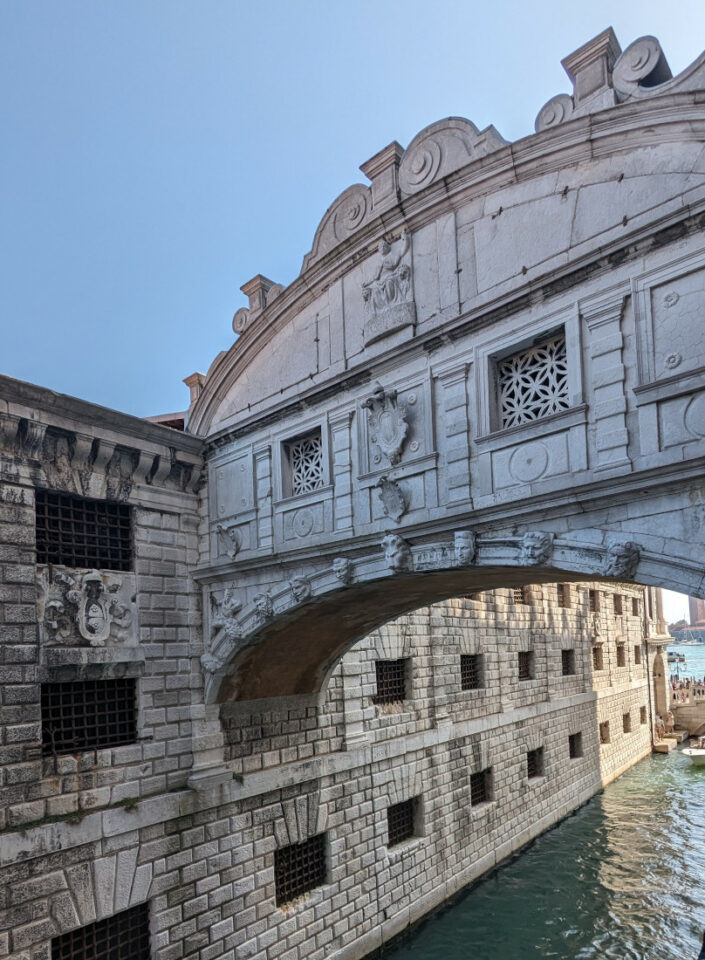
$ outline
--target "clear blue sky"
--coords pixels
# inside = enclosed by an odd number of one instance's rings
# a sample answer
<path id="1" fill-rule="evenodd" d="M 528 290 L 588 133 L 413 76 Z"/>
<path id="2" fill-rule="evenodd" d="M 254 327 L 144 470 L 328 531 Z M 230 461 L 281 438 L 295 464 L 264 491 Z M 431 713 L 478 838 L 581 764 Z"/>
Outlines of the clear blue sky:
<path id="1" fill-rule="evenodd" d="M 357 167 L 394 138 L 406 145 L 422 127 L 447 115 L 467 116 L 481 127 L 491 123 L 510 141 L 532 133 L 535 114 L 548 98 L 570 87 L 559 60 L 611 23 L 623 47 L 646 32 L 659 36 L 674 73 L 682 69 L 705 48 L 705 5 L 701 0 L 668 4 L 651 0 L 585 3 L 448 0 L 189 0 L 0 0 L 0 210 L 1 372 L 139 415 L 184 409 L 188 400 L 182 377 L 207 368 L 216 354 L 232 343 L 231 317 L 246 302 L 238 287 L 259 272 L 287 285 L 296 277 L 324 210 L 346 186 L 364 179 Z"/>

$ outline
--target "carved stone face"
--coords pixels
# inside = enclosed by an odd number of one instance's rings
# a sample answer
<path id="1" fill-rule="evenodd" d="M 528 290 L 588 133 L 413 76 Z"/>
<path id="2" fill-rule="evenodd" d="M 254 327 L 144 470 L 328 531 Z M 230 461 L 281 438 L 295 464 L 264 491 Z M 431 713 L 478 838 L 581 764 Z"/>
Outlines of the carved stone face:
<path id="1" fill-rule="evenodd" d="M 344 584 L 347 585 L 351 583 L 353 575 L 353 569 L 351 559 L 339 557 L 334 559 L 333 564 L 333 570 L 336 578 Z"/>
<path id="2" fill-rule="evenodd" d="M 291 591 L 296 601 L 300 603 L 310 598 L 311 594 L 311 583 L 306 577 L 295 577 L 290 582 Z"/>
<path id="3" fill-rule="evenodd" d="M 273 615 L 273 604 L 271 596 L 266 593 L 259 593 L 254 598 L 254 603 L 255 609 L 260 619 L 270 619 Z"/>
<path id="4" fill-rule="evenodd" d="M 606 552 L 603 569 L 604 575 L 619 578 L 633 579 L 640 557 L 640 548 L 638 544 L 632 541 L 624 542 L 614 542 L 609 545 Z"/>
<path id="5" fill-rule="evenodd" d="M 389 242 L 385 240 L 381 240 L 378 249 L 380 254 L 386 255 L 390 252 L 391 248 Z"/>
<path id="6" fill-rule="evenodd" d="M 385 553 L 385 559 L 389 567 L 397 572 L 410 569 L 411 560 L 411 551 L 408 543 L 400 536 L 396 534 L 388 534 L 382 541 L 382 546 Z"/>
<path id="7" fill-rule="evenodd" d="M 520 560 L 523 565 L 538 565 L 545 564 L 548 560 L 552 551 L 553 541 L 553 535 L 542 531 L 528 531 L 523 537 L 521 549 L 521 556 Z"/>
<path id="8" fill-rule="evenodd" d="M 456 561 L 463 566 L 472 564 L 475 558 L 476 550 L 475 534 L 470 531 L 456 531 L 454 535 L 454 549 Z"/>

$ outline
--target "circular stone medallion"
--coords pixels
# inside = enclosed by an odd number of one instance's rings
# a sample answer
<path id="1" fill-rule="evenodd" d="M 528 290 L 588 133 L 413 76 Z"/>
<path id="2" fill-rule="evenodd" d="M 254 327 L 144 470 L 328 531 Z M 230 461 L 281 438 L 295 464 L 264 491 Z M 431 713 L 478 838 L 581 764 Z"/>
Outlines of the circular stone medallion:
<path id="1" fill-rule="evenodd" d="M 548 466 L 548 454 L 544 444 L 537 442 L 533 442 L 518 448 L 513 452 L 509 464 L 509 472 L 514 479 L 520 482 L 531 482 L 542 476 Z"/>

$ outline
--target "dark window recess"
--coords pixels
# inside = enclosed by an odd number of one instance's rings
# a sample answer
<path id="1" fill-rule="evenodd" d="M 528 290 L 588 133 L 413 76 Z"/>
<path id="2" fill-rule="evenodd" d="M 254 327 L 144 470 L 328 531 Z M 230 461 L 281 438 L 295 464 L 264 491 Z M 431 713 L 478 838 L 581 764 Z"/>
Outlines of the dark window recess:
<path id="1" fill-rule="evenodd" d="M 518 654 L 518 676 L 519 680 L 529 680 L 534 678 L 534 655 L 533 651 L 520 651 Z"/>
<path id="2" fill-rule="evenodd" d="M 319 834 L 301 843 L 290 845 L 275 851 L 275 870 L 276 902 L 277 906 L 290 902 L 302 894 L 324 884 L 326 872 L 325 834 Z"/>
<path id="3" fill-rule="evenodd" d="M 623 722 L 623 733 L 630 733 L 632 729 L 631 720 L 631 713 L 625 713 L 622 718 Z"/>
<path id="4" fill-rule="evenodd" d="M 73 753 L 86 749 L 101 748 L 134 743 L 136 739 L 136 680 L 127 678 L 42 684 L 41 691 L 42 735 L 42 751 L 46 755 Z"/>
<path id="5" fill-rule="evenodd" d="M 461 690 L 481 689 L 484 685 L 482 655 L 476 654 L 471 655 L 461 655 L 460 660 L 461 682 Z"/>
<path id="6" fill-rule="evenodd" d="M 640 706 L 640 724 L 647 724 L 647 710 L 646 706 Z"/>
<path id="7" fill-rule="evenodd" d="M 563 649 L 561 652 L 561 656 L 562 676 L 568 676 L 576 674 L 575 661 L 575 653 L 574 649 Z"/>
<path id="8" fill-rule="evenodd" d="M 470 775 L 470 792 L 472 805 L 477 805 L 491 800 L 492 790 L 492 773 L 491 768 L 489 768 Z"/>
<path id="9" fill-rule="evenodd" d="M 133 557 L 131 523 L 131 506 L 121 503 L 89 499 L 59 492 L 37 489 L 35 495 L 37 564 L 59 564 L 75 568 L 106 569 L 125 571 L 131 570 Z"/>
<path id="10" fill-rule="evenodd" d="M 635 665 L 641 665 L 642 661 L 642 650 L 640 645 L 634 645 L 634 661 Z"/>
<path id="11" fill-rule="evenodd" d="M 376 684 L 377 692 L 372 698 L 374 703 L 381 704 L 399 702 L 406 699 L 406 680 L 407 658 L 393 660 L 376 660 Z"/>
<path id="12" fill-rule="evenodd" d="M 606 721 L 599 724 L 599 740 L 601 744 L 607 744 L 610 742 L 610 738 L 609 721 Z"/>
<path id="13" fill-rule="evenodd" d="M 590 612 L 599 612 L 600 607 L 599 598 L 599 594 L 597 590 L 591 589 L 588 592 L 588 600 L 589 608 Z"/>
<path id="14" fill-rule="evenodd" d="M 623 611 L 623 602 L 621 594 L 613 594 L 613 610 L 615 615 L 622 615 Z"/>
<path id="15" fill-rule="evenodd" d="M 604 670 L 603 651 L 601 646 L 593 646 L 592 651 L 593 668 L 595 671 Z"/>
<path id="16" fill-rule="evenodd" d="M 582 740 L 582 736 L 581 732 L 569 735 L 569 759 L 576 759 L 583 756 Z"/>
<path id="17" fill-rule="evenodd" d="M 632 600 L 632 616 L 639 616 L 640 612 L 639 607 L 639 601 L 635 596 Z"/>
<path id="18" fill-rule="evenodd" d="M 393 847 L 414 836 L 414 810 L 415 804 L 413 798 L 393 805 L 387 808 L 388 833 L 388 846 Z"/>
<path id="19" fill-rule="evenodd" d="M 542 747 L 527 752 L 526 756 L 527 760 L 527 776 L 529 779 L 542 777 L 544 773 L 544 751 Z"/>
<path id="20" fill-rule="evenodd" d="M 616 648 L 617 656 L 617 667 L 624 667 L 626 664 L 626 647 L 624 643 L 618 643 Z"/>
<path id="21" fill-rule="evenodd" d="M 516 604 L 530 604 L 530 596 L 528 588 L 529 587 L 523 586 L 521 587 L 513 588 L 513 599 Z"/>
<path id="22" fill-rule="evenodd" d="M 141 904 L 110 917 L 66 933 L 52 939 L 51 944 L 51 960 L 150 960 L 149 912 L 148 904 Z"/>
<path id="23" fill-rule="evenodd" d="M 557 586 L 557 602 L 559 607 L 566 608 L 570 608 L 570 585 L 566 583 L 559 583 Z"/>

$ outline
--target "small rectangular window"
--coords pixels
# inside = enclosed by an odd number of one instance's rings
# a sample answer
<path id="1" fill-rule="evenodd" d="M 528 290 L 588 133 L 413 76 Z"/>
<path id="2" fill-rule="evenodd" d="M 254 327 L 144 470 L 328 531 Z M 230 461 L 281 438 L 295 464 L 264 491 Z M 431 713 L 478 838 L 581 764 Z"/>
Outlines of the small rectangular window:
<path id="1" fill-rule="evenodd" d="M 575 661 L 575 651 L 572 649 L 563 649 L 561 652 L 561 656 L 562 676 L 570 676 L 576 674 Z"/>
<path id="2" fill-rule="evenodd" d="M 632 599 L 632 616 L 640 616 L 639 602 L 638 598 L 634 597 Z"/>
<path id="3" fill-rule="evenodd" d="M 528 779 L 539 778 L 544 775 L 544 749 L 541 747 L 536 749 L 528 751 L 526 755 L 527 763 L 527 775 Z"/>
<path id="4" fill-rule="evenodd" d="M 372 697 L 374 704 L 384 704 L 404 701 L 407 697 L 406 686 L 406 681 L 408 658 L 393 660 L 379 660 L 375 662 L 376 676 L 376 694 Z"/>
<path id="5" fill-rule="evenodd" d="M 284 447 L 288 468 L 288 487 L 285 491 L 285 495 L 297 495 L 312 492 L 324 486 L 324 470 L 322 438 L 320 428 L 305 435 L 285 442 Z"/>
<path id="6" fill-rule="evenodd" d="M 592 647 L 592 653 L 593 667 L 594 671 L 600 671 L 604 669 L 603 654 L 602 645 L 597 645 Z"/>
<path id="7" fill-rule="evenodd" d="M 325 834 L 319 834 L 304 841 L 275 850 L 275 871 L 276 905 L 280 906 L 325 883 L 326 871 Z"/>
<path id="8" fill-rule="evenodd" d="M 103 500 L 96 500 L 61 492 L 37 489 L 35 494 L 36 547 L 38 564 L 54 564 L 83 569 L 105 569 L 127 571 L 132 569 L 133 557 L 132 542 L 131 507 L 126 504 Z"/>
<path id="9" fill-rule="evenodd" d="M 622 722 L 623 720 L 623 733 L 630 733 L 632 729 L 631 720 L 631 712 L 623 713 Z"/>
<path id="10" fill-rule="evenodd" d="M 565 336 L 563 332 L 548 340 L 517 352 L 497 362 L 497 375 L 499 394 L 499 407 L 501 427 L 505 428 L 531 422 L 569 408 L 567 355 Z"/>
<path id="11" fill-rule="evenodd" d="M 582 732 L 576 732 L 578 733 L 571 734 L 568 739 L 569 743 L 569 759 L 576 759 L 583 756 L 582 737 Z"/>
<path id="12" fill-rule="evenodd" d="M 588 604 L 590 612 L 599 612 L 600 607 L 599 598 L 599 592 L 595 589 L 589 589 L 588 594 Z"/>
<path id="13" fill-rule="evenodd" d="M 413 837 L 415 833 L 415 819 L 416 797 L 390 806 L 387 810 L 388 836 L 388 846 L 393 847 Z"/>
<path id="14" fill-rule="evenodd" d="M 647 710 L 646 706 L 640 706 L 640 724 L 645 725 L 647 722 Z"/>
<path id="15" fill-rule="evenodd" d="M 466 690 L 481 689 L 484 685 L 483 657 L 479 654 L 474 654 L 470 655 L 461 655 L 460 660 L 461 684 L 461 689 Z"/>
<path id="16" fill-rule="evenodd" d="M 475 806 L 486 802 L 490 802 L 492 798 L 492 769 L 489 768 L 470 775 L 470 784 L 471 804 Z"/>
<path id="17" fill-rule="evenodd" d="M 520 681 L 533 679 L 535 675 L 535 660 L 533 651 L 520 651 L 518 654 L 518 677 Z"/>
<path id="18" fill-rule="evenodd" d="M 616 648 L 617 654 L 617 666 L 622 667 L 626 666 L 626 645 L 623 643 L 618 643 Z"/>
<path id="19" fill-rule="evenodd" d="M 566 583 L 559 583 L 557 586 L 557 603 L 560 608 L 569 608 L 571 599 L 570 594 L 570 584 Z"/>
<path id="20" fill-rule="evenodd" d="M 642 661 L 642 649 L 640 645 L 634 645 L 634 662 L 636 666 L 641 665 Z"/>
<path id="21" fill-rule="evenodd" d="M 607 744 L 610 742 L 610 738 L 609 721 L 605 721 L 599 724 L 599 738 L 600 744 Z"/>
<path id="22" fill-rule="evenodd" d="M 149 906 L 146 902 L 107 918 L 76 929 L 53 938 L 51 942 L 51 960 L 150 960 Z"/>
<path id="23" fill-rule="evenodd" d="M 513 588 L 513 601 L 517 604 L 530 604 L 530 594 L 527 586 L 523 586 L 521 587 Z"/>
<path id="24" fill-rule="evenodd" d="M 137 735 L 136 720 L 136 680 L 128 678 L 50 683 L 43 684 L 41 688 L 42 750 L 44 755 L 75 753 L 85 749 L 102 748 L 134 743 Z"/>
<path id="25" fill-rule="evenodd" d="M 623 612 L 623 606 L 622 595 L 615 593 L 613 596 L 613 611 L 616 616 L 621 616 Z"/>

